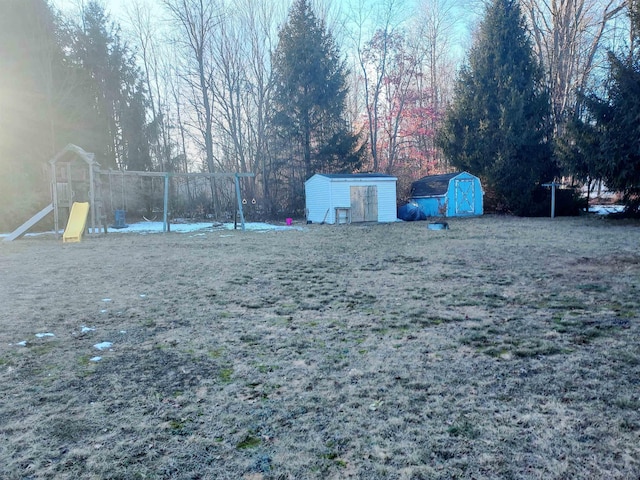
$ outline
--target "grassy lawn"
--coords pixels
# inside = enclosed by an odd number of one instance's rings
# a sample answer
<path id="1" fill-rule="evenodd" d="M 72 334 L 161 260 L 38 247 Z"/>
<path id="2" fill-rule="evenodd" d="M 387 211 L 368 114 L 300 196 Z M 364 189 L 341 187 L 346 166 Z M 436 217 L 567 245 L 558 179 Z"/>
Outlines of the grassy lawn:
<path id="1" fill-rule="evenodd" d="M 497 479 L 640 478 L 640 224 L 596 218 L 525 219 L 487 216 L 473 219 L 451 219 L 449 231 L 428 231 L 425 222 L 382 225 L 310 226 L 301 231 L 235 232 L 210 230 L 196 234 L 111 234 L 71 244 L 41 237 L 0 244 L 0 479 L 448 479 L 452 478 Z M 98 351 L 99 342 L 111 342 L 113 347 Z"/>

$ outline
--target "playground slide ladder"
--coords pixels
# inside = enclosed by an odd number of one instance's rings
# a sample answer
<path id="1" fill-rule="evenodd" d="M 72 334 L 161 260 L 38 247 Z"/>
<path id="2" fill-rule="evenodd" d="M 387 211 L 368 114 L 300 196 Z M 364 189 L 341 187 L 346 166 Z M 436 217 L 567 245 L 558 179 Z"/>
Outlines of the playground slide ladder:
<path id="1" fill-rule="evenodd" d="M 54 210 L 53 204 L 50 204 L 44 208 L 28 220 L 6 237 L 5 236 L 4 241 L 12 241 L 18 238 L 23 235 L 32 227 L 41 220 L 47 215 Z"/>

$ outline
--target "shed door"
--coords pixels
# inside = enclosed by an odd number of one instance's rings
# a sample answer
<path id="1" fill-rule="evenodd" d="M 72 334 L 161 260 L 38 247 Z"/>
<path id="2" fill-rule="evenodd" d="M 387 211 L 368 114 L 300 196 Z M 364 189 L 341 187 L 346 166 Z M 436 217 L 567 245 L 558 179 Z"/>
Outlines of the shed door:
<path id="1" fill-rule="evenodd" d="M 351 222 L 378 222 L 378 201 L 377 186 L 351 186 L 350 189 L 351 213 Z"/>
<path id="2" fill-rule="evenodd" d="M 474 194 L 473 179 L 454 179 L 455 197 L 455 210 L 456 214 L 474 214 Z"/>

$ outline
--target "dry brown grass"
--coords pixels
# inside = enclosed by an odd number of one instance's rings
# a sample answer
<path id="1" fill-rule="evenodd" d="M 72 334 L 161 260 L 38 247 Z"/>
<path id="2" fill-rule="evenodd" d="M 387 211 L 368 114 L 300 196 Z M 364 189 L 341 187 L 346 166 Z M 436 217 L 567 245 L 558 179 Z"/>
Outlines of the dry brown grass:
<path id="1" fill-rule="evenodd" d="M 597 219 L 523 219 L 488 217 L 450 221 L 450 231 L 428 231 L 425 223 L 339 227 L 310 225 L 306 231 L 146 235 L 116 234 L 65 245 L 50 239 L 28 239 L 0 245 L 0 478 L 191 479 L 263 479 L 636 478 L 640 477 L 639 225 Z M 102 341 L 113 341 L 113 350 L 100 353 L 91 346 Z M 55 337 L 35 338 L 38 332 L 53 332 Z M 82 333 L 83 324 L 96 330 Z"/>

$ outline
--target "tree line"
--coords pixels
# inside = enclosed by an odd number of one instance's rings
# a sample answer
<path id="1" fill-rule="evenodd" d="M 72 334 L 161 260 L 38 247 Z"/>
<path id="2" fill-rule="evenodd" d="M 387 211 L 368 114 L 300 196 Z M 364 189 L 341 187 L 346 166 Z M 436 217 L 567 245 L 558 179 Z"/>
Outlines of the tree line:
<path id="1" fill-rule="evenodd" d="M 629 206 L 638 197 L 633 135 L 623 138 L 620 128 L 636 128 L 629 108 L 637 66 L 637 2 L 588 0 L 550 2 L 497 0 L 482 6 L 471 39 L 472 45 L 458 71 L 462 49 L 458 41 L 473 3 L 460 5 L 450 0 L 423 0 L 414 5 L 402 0 L 351 2 L 346 6 L 328 1 L 293 0 L 289 7 L 271 0 L 133 0 L 128 8 L 126 32 L 97 1 L 88 1 L 76 15 L 62 14 L 45 0 L 4 0 L 0 27 L 0 187 L 2 194 L 0 225 L 15 226 L 41 207 L 48 197 L 46 162 L 69 142 L 94 153 L 103 168 L 152 171 L 253 172 L 257 175 L 245 186 L 250 197 L 259 199 L 266 214 L 303 214 L 304 202 L 303 182 L 314 173 L 375 171 L 398 176 L 400 194 L 406 196 L 410 182 L 424 175 L 463 168 L 481 177 L 500 208 L 519 214 L 536 214 L 540 184 L 563 175 L 588 183 L 600 178 L 625 193 Z M 212 179 L 210 209 L 215 212 L 217 186 Z M 612 49 L 625 38 L 624 48 Z"/>
<path id="2" fill-rule="evenodd" d="M 493 207 L 524 215 L 540 215 L 547 211 L 548 197 L 544 190 L 545 183 L 566 176 L 590 187 L 595 181 L 604 181 L 611 189 L 621 192 L 628 212 L 637 213 L 640 202 L 640 140 L 637 123 L 640 97 L 637 2 L 616 4 L 612 2 L 601 4 L 599 16 L 580 18 L 592 5 L 582 5 L 584 10 L 576 9 L 576 2 L 545 2 L 546 13 L 536 4 L 511 0 L 495 0 L 487 7 L 467 60 L 459 72 L 453 99 L 437 137 L 438 143 L 453 165 L 476 173 L 484 179 L 492 195 Z M 618 51 L 603 49 L 600 59 L 597 47 L 605 34 L 607 22 L 621 13 L 627 14 L 619 20 L 626 23 L 629 39 Z M 588 18 L 596 27 L 589 36 L 584 36 Z M 577 199 L 567 198 L 563 207 L 578 207 Z M 537 24 L 532 22 L 541 16 L 544 20 Z"/>

